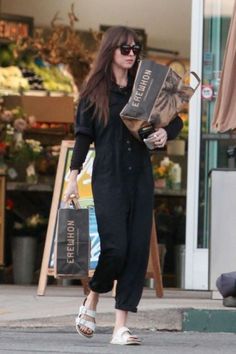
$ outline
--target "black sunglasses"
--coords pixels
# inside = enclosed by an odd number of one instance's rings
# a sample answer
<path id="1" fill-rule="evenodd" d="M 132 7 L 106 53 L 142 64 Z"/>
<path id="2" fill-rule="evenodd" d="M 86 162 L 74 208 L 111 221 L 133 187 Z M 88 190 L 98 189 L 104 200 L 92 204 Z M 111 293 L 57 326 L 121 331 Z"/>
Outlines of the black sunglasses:
<path id="1" fill-rule="evenodd" d="M 129 55 L 131 50 L 132 50 L 134 55 L 136 55 L 140 54 L 141 50 L 141 45 L 139 44 L 135 44 L 131 46 L 132 45 L 125 44 L 123 44 L 117 47 L 118 48 L 120 49 L 121 54 L 126 56 Z"/>

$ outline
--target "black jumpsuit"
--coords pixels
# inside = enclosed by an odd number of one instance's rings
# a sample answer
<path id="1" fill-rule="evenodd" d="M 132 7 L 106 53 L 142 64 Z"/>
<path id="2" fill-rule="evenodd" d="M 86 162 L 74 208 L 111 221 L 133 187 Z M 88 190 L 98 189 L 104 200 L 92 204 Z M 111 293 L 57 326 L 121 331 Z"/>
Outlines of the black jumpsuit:
<path id="1" fill-rule="evenodd" d="M 120 89 L 114 82 L 110 91 L 109 104 L 109 119 L 106 127 L 97 119 L 92 117 L 92 108 L 85 110 L 85 100 L 81 100 L 76 117 L 75 133 L 89 136 L 95 145 L 96 154 L 93 167 L 92 186 L 98 229 L 101 245 L 101 252 L 95 272 L 90 282 L 90 289 L 101 294 L 112 290 L 114 280 L 117 280 L 116 297 L 116 309 L 135 312 L 141 297 L 148 259 L 150 238 L 152 223 L 153 199 L 153 182 L 152 169 L 149 152 L 145 144 L 134 138 L 123 123 L 119 115 L 129 98 L 133 87 L 129 84 L 126 88 Z M 182 127 L 182 121 L 178 117 L 178 125 L 175 124 L 176 136 Z M 79 152 L 74 150 L 73 156 Z"/>

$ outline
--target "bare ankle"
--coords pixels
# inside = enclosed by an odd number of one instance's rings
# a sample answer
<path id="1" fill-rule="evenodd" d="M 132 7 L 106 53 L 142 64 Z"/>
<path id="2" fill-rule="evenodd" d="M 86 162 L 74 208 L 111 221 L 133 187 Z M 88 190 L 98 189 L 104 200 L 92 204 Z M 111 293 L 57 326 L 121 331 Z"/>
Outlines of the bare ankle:
<path id="1" fill-rule="evenodd" d="M 128 312 L 126 311 L 120 310 L 116 310 L 116 319 L 113 332 L 114 333 L 121 328 L 126 326 L 127 321 L 128 317 Z"/>
<path id="2" fill-rule="evenodd" d="M 92 291 L 90 291 L 89 296 L 88 294 L 86 302 L 90 304 L 94 307 L 95 305 L 96 307 L 99 299 L 99 294 Z"/>

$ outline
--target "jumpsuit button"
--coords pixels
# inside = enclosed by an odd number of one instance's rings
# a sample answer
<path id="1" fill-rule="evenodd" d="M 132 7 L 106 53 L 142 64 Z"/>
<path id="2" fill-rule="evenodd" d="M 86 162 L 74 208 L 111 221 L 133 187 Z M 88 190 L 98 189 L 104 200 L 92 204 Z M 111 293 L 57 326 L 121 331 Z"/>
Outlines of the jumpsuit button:
<path id="1" fill-rule="evenodd" d="M 131 171 L 132 170 L 132 166 L 130 166 L 127 168 Z"/>
<path id="2" fill-rule="evenodd" d="M 130 140 L 127 140 L 126 143 L 129 144 L 130 144 Z"/>
<path id="3" fill-rule="evenodd" d="M 128 151 L 131 152 L 133 150 L 129 147 L 128 146 Z"/>

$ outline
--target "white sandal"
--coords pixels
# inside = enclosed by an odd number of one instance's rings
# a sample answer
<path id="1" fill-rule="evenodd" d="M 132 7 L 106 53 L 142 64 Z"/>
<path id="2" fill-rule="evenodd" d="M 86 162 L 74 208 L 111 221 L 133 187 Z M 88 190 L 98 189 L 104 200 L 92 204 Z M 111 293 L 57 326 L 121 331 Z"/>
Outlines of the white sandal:
<path id="1" fill-rule="evenodd" d="M 131 331 L 126 327 L 121 327 L 121 328 L 117 330 L 117 331 L 113 336 L 111 341 L 110 342 L 111 344 L 126 345 L 139 345 L 141 344 L 141 340 L 136 336 L 131 334 Z"/>
<path id="2" fill-rule="evenodd" d="M 95 331 L 96 325 L 95 321 L 96 315 L 96 311 L 90 310 L 85 307 L 85 303 L 87 299 L 85 299 L 83 304 L 84 305 L 80 306 L 79 313 L 75 320 L 76 325 L 76 329 L 79 334 L 85 337 L 90 338 L 92 337 Z M 82 329 L 81 331 L 81 326 L 83 326 L 91 330 L 93 332 L 89 333 L 85 333 Z M 94 319 L 94 322 L 85 319 L 82 317 L 86 315 Z"/>

